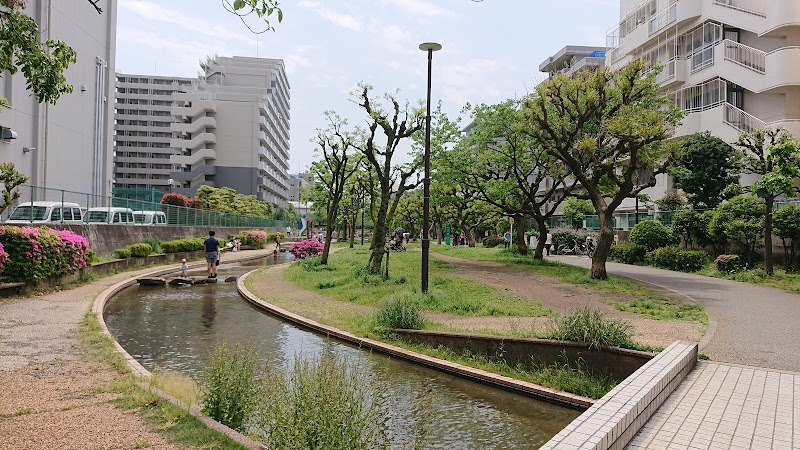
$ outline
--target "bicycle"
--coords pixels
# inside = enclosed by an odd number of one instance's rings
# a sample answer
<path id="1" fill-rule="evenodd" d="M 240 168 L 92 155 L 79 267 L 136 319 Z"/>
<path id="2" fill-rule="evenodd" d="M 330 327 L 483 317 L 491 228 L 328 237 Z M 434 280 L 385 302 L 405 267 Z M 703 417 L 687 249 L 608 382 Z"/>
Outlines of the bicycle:
<path id="1" fill-rule="evenodd" d="M 596 247 L 594 240 L 588 236 L 585 242 L 581 242 L 576 239 L 571 247 L 565 243 L 558 246 L 557 251 L 557 255 L 563 255 L 586 256 L 592 257 Z"/>

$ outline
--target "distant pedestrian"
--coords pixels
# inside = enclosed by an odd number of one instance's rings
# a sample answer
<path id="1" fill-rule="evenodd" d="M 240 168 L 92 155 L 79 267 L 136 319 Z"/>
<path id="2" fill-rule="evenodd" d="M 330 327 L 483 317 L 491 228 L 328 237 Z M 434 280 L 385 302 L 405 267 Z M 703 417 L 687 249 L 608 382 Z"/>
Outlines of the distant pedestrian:
<path id="1" fill-rule="evenodd" d="M 459 236 L 459 245 L 463 246 L 466 245 L 466 236 L 464 232 L 462 231 Z"/>
<path id="2" fill-rule="evenodd" d="M 182 259 L 181 262 L 182 263 L 181 268 L 182 277 L 184 278 L 188 278 L 188 268 L 187 261 L 186 259 Z"/>
<path id="3" fill-rule="evenodd" d="M 291 234 L 292 230 L 291 226 L 287 226 L 286 230 L 287 236 L 287 237 L 291 237 Z"/>
<path id="4" fill-rule="evenodd" d="M 219 241 L 215 237 L 215 231 L 211 230 L 209 232 L 209 237 L 204 241 L 205 257 L 207 262 L 208 278 L 216 278 L 217 274 L 216 268 L 219 257 Z"/>
<path id="5" fill-rule="evenodd" d="M 511 233 L 510 231 L 506 231 L 503 236 L 504 242 L 504 248 L 509 248 L 511 241 Z"/>
<path id="6" fill-rule="evenodd" d="M 324 243 L 324 233 L 321 231 L 320 231 L 317 236 L 317 238 L 320 243 Z"/>
<path id="7" fill-rule="evenodd" d="M 275 245 L 276 243 L 275 249 L 276 251 L 280 251 L 281 248 L 280 239 L 281 238 L 279 233 L 276 233 L 275 238 Z"/>
<path id="8" fill-rule="evenodd" d="M 550 250 L 552 246 L 552 236 L 550 232 L 548 231 L 546 235 L 545 247 L 546 249 L 547 256 L 550 256 Z"/>

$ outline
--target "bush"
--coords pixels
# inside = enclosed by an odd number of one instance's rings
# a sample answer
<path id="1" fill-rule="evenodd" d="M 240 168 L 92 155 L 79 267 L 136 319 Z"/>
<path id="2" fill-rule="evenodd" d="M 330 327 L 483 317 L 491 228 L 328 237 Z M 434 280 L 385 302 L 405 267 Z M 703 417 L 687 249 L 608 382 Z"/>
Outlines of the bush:
<path id="1" fill-rule="evenodd" d="M 258 366 L 258 355 L 253 347 L 241 347 L 237 346 L 231 349 L 224 343 L 215 348 L 210 358 L 203 367 L 199 382 L 200 389 L 203 394 L 203 403 L 202 412 L 216 420 L 238 431 L 245 431 L 244 426 L 251 415 L 258 402 L 260 388 L 257 380 Z"/>
<path id="2" fill-rule="evenodd" d="M 731 273 L 735 273 L 740 271 L 745 268 L 745 263 L 739 255 L 728 255 L 724 254 L 718 256 L 714 261 L 714 265 L 717 270 L 722 272 Z"/>
<path id="3" fill-rule="evenodd" d="M 126 259 L 131 258 L 132 255 L 129 247 L 125 247 L 125 248 L 116 249 L 113 253 L 115 258 L 120 259 Z"/>
<path id="4" fill-rule="evenodd" d="M 257 249 L 261 249 L 265 248 L 268 241 L 266 232 L 261 230 L 257 230 L 249 230 L 243 231 L 238 234 L 238 238 L 241 240 L 241 245 L 254 247 Z"/>
<path id="5" fill-rule="evenodd" d="M 203 250 L 203 244 L 205 240 L 204 238 L 187 238 L 163 242 L 160 244 L 164 253 L 170 253 L 187 252 Z"/>
<path id="6" fill-rule="evenodd" d="M 2 273 L 3 279 L 13 281 L 30 281 L 37 282 L 43 279 L 60 276 L 73 273 L 87 266 L 88 262 L 88 241 L 83 237 L 68 230 L 54 230 L 44 226 L 37 228 L 5 226 L 0 226 L 0 243 L 3 247 L 3 253 L 7 255 L 2 264 Z"/>
<path id="7" fill-rule="evenodd" d="M 2 268 L 4 264 L 7 260 L 8 259 L 8 255 L 4 250 L 3 246 L 0 242 L 0 272 L 2 272 Z"/>
<path id="8" fill-rule="evenodd" d="M 400 298 L 387 300 L 382 303 L 376 313 L 376 322 L 378 326 L 385 328 L 412 329 L 422 329 L 424 325 L 424 320 L 421 311 L 421 307 L 420 303 L 412 298 L 406 296 Z"/>
<path id="9" fill-rule="evenodd" d="M 648 253 L 646 258 L 648 262 L 658 267 L 670 270 L 685 272 L 695 272 L 699 270 L 704 266 L 708 259 L 708 255 L 703 251 L 682 249 L 675 247 L 663 247 Z"/>
<path id="10" fill-rule="evenodd" d="M 627 264 L 635 264 L 644 262 L 646 254 L 646 248 L 640 245 L 630 243 L 625 244 L 619 244 L 612 246 L 609 257 L 611 260 Z"/>
<path id="11" fill-rule="evenodd" d="M 138 243 L 129 246 L 128 249 L 130 252 L 130 256 L 135 257 L 145 257 L 149 256 L 152 252 L 152 248 L 149 244 L 145 243 Z"/>
<path id="12" fill-rule="evenodd" d="M 585 242 L 587 237 L 590 236 L 597 238 L 597 233 L 587 230 L 577 230 L 567 227 L 560 227 L 551 230 L 552 240 L 554 249 L 557 249 L 560 245 L 565 244 L 570 247 L 574 246 L 576 241 Z"/>
<path id="13" fill-rule="evenodd" d="M 551 324 L 553 339 L 582 342 L 590 344 L 590 347 L 598 348 L 609 347 L 630 347 L 634 344 L 631 339 L 633 333 L 631 324 L 620 319 L 607 318 L 598 310 L 585 307 L 563 316 L 553 318 Z"/>
<path id="14" fill-rule="evenodd" d="M 488 236 L 490 237 L 486 237 L 483 241 L 483 246 L 489 248 L 493 248 L 503 243 L 503 238 L 499 236 Z"/>
<path id="15" fill-rule="evenodd" d="M 289 252 L 297 259 L 302 259 L 311 256 L 315 256 L 321 254 L 324 248 L 323 244 L 312 238 L 292 243 L 289 248 Z"/>
<path id="16" fill-rule="evenodd" d="M 634 226 L 630 234 L 630 242 L 645 247 L 648 252 L 660 248 L 678 244 L 677 240 L 672 230 L 659 222 L 649 220 L 638 223 Z"/>
<path id="17" fill-rule="evenodd" d="M 150 245 L 151 247 L 151 253 L 158 254 L 163 253 L 163 252 L 160 245 L 160 241 L 156 239 L 145 239 L 143 242 Z"/>
<path id="18" fill-rule="evenodd" d="M 274 242 L 276 236 L 283 240 L 285 236 L 285 234 L 280 232 L 271 232 L 267 234 L 266 242 Z"/>

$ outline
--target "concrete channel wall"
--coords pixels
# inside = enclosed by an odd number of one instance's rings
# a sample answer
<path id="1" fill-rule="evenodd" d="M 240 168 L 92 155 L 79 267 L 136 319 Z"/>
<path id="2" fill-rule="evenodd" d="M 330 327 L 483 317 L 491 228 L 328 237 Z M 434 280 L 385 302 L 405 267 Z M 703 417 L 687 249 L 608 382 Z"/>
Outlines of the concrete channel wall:
<path id="1" fill-rule="evenodd" d="M 693 342 L 677 341 L 668 347 L 589 408 L 541 448 L 545 450 L 622 450 L 691 371 L 697 363 L 698 345 Z"/>

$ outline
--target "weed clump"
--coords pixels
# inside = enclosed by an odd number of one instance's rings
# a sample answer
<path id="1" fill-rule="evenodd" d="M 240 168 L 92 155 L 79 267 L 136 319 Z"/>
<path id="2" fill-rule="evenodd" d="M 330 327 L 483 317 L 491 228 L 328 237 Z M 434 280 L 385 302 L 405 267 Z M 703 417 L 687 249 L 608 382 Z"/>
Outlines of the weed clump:
<path id="1" fill-rule="evenodd" d="M 551 320 L 552 338 L 567 341 L 574 341 L 587 343 L 593 348 L 610 347 L 625 347 L 629 348 L 634 345 L 632 341 L 633 332 L 631 324 L 623 320 L 605 317 L 605 315 L 598 310 L 586 307 L 572 311 L 566 315 L 555 317 Z"/>

